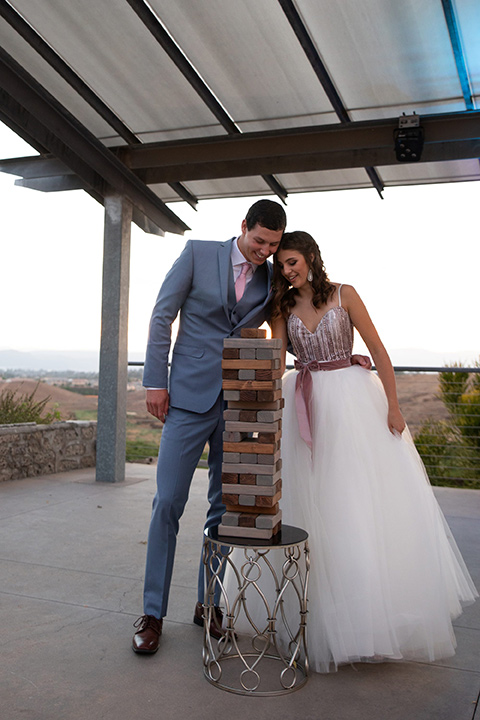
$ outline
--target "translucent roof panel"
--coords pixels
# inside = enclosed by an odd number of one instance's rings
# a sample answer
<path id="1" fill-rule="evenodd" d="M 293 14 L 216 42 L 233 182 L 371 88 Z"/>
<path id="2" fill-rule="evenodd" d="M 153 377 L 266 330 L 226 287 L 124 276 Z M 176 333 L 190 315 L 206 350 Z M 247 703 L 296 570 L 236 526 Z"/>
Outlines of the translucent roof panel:
<path id="1" fill-rule="evenodd" d="M 177 0 L 49 0 L 45 2 L 9 0 L 1 5 L 0 42 L 5 51 L 92 134 L 108 147 L 134 144 L 125 127 L 143 144 L 213 138 L 228 134 L 274 132 L 329 125 L 339 127 L 341 122 L 374 122 L 416 112 L 419 116 L 457 113 L 464 117 L 471 102 L 464 89 L 469 86 L 475 108 L 480 96 L 480 1 L 454 0 L 450 3 L 463 53 L 456 58 L 444 9 L 450 0 L 292 0 L 287 9 L 283 0 Z M 367 171 L 361 167 L 345 168 L 345 160 L 331 170 L 284 173 L 284 169 L 302 166 L 283 164 L 277 176 L 252 175 L 261 166 L 249 157 L 245 177 L 222 178 L 200 179 L 199 164 L 189 177 L 188 158 L 179 174 L 183 187 L 198 199 L 279 193 L 293 193 L 348 188 L 479 179 L 480 165 L 474 155 L 474 139 L 461 136 L 461 142 L 436 155 L 443 162 L 407 164 L 396 162 Z M 37 35 L 118 120 L 116 130 L 95 103 L 73 87 L 22 35 L 16 18 L 7 19 L 6 8 L 13 8 Z M 168 184 L 172 174 L 149 175 L 150 187 L 163 201 L 173 202 L 182 196 Z M 0 108 L 0 118 L 28 133 L 20 115 L 10 117 Z M 445 162 L 443 158 L 463 155 L 470 159 Z M 149 15 L 141 19 L 132 6 Z M 163 45 L 154 30 L 165 34 Z"/>
<path id="2" fill-rule="evenodd" d="M 331 106 L 310 64 L 296 38 L 277 0 L 211 0 L 207 2 L 172 2 L 168 0 L 151 0 L 151 4 L 169 31 L 219 100 L 237 122 L 246 130 L 249 123 L 255 123 L 247 130 L 267 130 L 278 128 L 278 117 L 283 126 L 317 124 L 335 121 Z"/>
<path id="3" fill-rule="evenodd" d="M 425 107 L 432 103 L 432 112 L 437 112 L 439 99 L 452 111 L 461 97 L 461 90 L 445 20 L 440 0 L 380 0 L 331 2 L 327 0 L 297 0 L 297 6 L 336 85 L 348 110 L 399 108 L 412 112 L 420 104 Z"/>
<path id="4" fill-rule="evenodd" d="M 51 0 L 47 3 L 33 3 L 29 0 L 13 0 L 12 4 L 46 41 L 135 134 L 142 134 L 142 139 L 148 139 L 148 134 L 174 130 L 182 135 L 182 130 L 195 129 L 195 135 L 212 135 L 212 126 L 218 126 L 212 114 L 178 69 L 172 63 L 162 48 L 124 0 L 66 2 L 62 0 Z M 68 106 L 65 94 L 60 94 L 61 100 Z M 27 68 L 36 67 L 29 62 Z"/>

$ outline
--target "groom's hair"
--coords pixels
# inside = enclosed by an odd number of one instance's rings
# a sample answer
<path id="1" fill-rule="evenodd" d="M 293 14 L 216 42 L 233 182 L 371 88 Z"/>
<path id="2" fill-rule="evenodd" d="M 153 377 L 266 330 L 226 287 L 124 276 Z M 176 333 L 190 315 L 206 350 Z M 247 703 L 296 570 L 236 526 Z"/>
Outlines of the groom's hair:
<path id="1" fill-rule="evenodd" d="M 250 230 L 257 224 L 274 231 L 284 230 L 286 226 L 286 215 L 284 209 L 279 203 L 266 199 L 262 199 L 253 204 L 249 209 L 245 218 L 248 230 Z"/>

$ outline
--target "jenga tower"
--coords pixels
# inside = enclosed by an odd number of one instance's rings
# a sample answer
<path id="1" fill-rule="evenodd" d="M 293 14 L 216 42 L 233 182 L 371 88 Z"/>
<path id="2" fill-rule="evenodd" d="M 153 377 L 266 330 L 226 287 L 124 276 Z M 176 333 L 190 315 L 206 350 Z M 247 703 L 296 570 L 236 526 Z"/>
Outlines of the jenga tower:
<path id="1" fill-rule="evenodd" d="M 224 399 L 229 403 L 224 413 L 225 423 L 222 476 L 223 501 L 227 508 L 219 528 L 219 534 L 235 537 L 269 539 L 279 531 L 281 526 L 281 512 L 279 508 L 281 493 L 281 461 L 280 457 L 281 419 L 283 406 L 280 362 L 282 341 L 278 339 L 266 339 L 266 331 L 257 329 L 242 329 L 240 338 L 225 338 L 222 363 Z"/>

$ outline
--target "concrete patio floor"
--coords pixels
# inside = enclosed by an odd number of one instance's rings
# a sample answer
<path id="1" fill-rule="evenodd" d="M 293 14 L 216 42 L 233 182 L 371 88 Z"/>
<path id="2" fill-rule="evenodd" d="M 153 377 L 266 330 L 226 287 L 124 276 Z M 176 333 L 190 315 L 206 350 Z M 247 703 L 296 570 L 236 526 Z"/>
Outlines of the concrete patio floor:
<path id="1" fill-rule="evenodd" d="M 169 610 L 159 651 L 155 656 L 136 656 L 131 649 L 132 624 L 142 612 L 142 587 L 148 525 L 155 484 L 154 466 L 128 464 L 126 482 L 116 485 L 94 483 L 94 469 L 0 483 L 0 610 L 1 630 L 0 717 L 4 720 L 157 720 L 222 718 L 233 720 L 244 717 L 313 720 L 480 720 L 480 601 L 469 607 L 455 623 L 458 648 L 455 658 L 433 664 L 409 663 L 345 666 L 332 675 L 312 674 L 307 684 L 295 693 L 273 698 L 245 697 L 225 692 L 207 683 L 202 671 L 202 630 L 191 623 L 196 597 L 196 579 L 206 501 L 207 470 L 197 470 L 180 531 Z M 436 493 L 475 582 L 480 588 L 480 491 L 437 488 Z"/>

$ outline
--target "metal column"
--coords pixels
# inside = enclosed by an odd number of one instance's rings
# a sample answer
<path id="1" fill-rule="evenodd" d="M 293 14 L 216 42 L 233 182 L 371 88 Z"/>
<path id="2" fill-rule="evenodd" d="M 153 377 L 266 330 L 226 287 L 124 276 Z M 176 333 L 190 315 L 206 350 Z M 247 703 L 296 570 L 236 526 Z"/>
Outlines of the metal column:
<path id="1" fill-rule="evenodd" d="M 126 414 L 126 404 L 128 361 L 128 319 L 129 273 L 132 208 L 130 201 L 118 194 L 112 193 L 105 197 L 105 220 L 102 300 L 102 321 L 100 355 L 97 442 L 96 481 L 107 482 L 119 482 L 125 480 Z"/>

